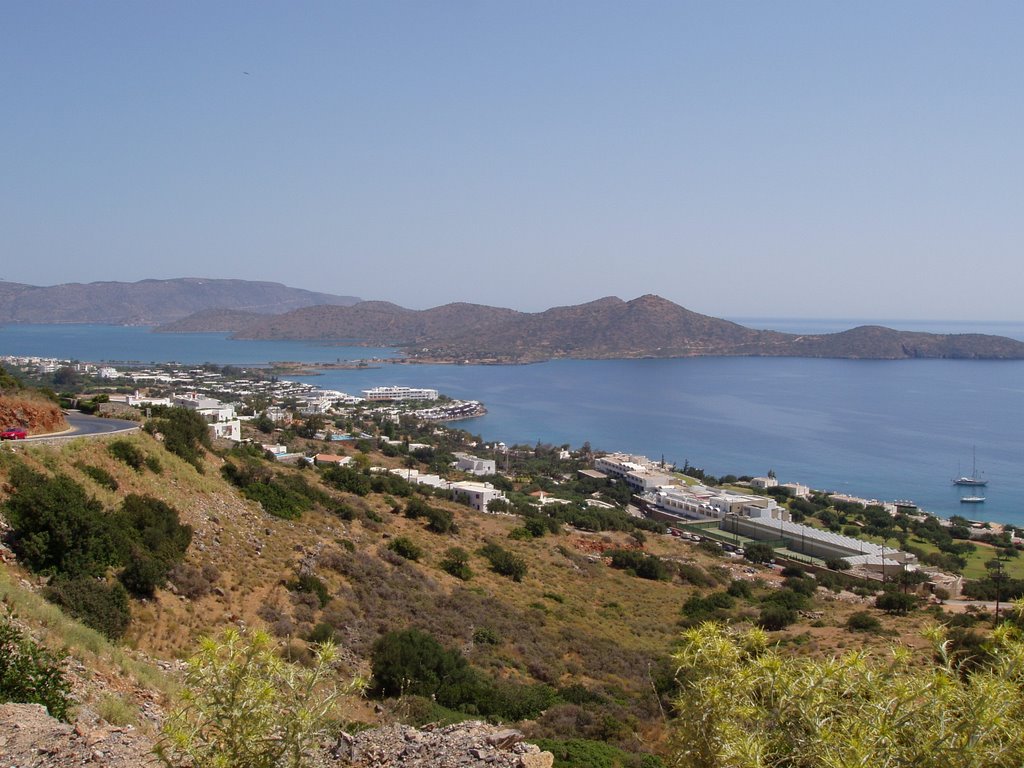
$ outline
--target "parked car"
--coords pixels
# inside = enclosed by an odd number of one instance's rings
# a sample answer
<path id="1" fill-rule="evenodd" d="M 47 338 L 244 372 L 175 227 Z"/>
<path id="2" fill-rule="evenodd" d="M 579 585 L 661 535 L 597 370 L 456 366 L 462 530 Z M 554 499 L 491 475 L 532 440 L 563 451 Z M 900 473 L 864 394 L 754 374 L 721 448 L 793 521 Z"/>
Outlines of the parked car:
<path id="1" fill-rule="evenodd" d="M 12 427 L 0 432 L 0 440 L 17 439 L 25 439 L 27 436 L 27 432 L 25 429 L 18 427 Z"/>

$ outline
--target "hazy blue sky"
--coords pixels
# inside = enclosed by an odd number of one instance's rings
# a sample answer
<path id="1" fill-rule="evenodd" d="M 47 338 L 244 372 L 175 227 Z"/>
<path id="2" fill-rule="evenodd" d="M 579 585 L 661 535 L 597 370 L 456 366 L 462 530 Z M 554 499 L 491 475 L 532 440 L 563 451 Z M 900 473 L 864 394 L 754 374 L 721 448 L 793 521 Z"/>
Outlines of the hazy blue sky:
<path id="1" fill-rule="evenodd" d="M 615 295 L 627 298 L 653 292 L 708 315 L 1024 319 L 1024 194 L 1024 2 L 550 2 L 58 2 L 5 0 L 0 10 L 0 279 L 32 283 L 200 276 L 274 280 L 301 287 L 393 301 L 416 309 L 461 300 L 534 310 Z"/>

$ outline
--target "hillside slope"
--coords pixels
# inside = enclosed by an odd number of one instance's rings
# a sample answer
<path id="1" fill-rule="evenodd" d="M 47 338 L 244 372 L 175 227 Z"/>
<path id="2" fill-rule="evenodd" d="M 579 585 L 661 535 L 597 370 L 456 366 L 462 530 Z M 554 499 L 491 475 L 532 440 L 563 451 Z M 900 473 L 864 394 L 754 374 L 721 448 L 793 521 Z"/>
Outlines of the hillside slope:
<path id="1" fill-rule="evenodd" d="M 1024 359 L 1024 343 L 1009 338 L 977 334 L 952 335 L 904 332 L 870 325 L 834 334 L 800 335 L 753 329 L 725 320 L 696 313 L 656 295 L 646 295 L 629 301 L 608 297 L 580 305 L 557 307 L 533 314 L 460 302 L 417 312 L 384 302 L 362 302 L 351 306 L 309 307 L 271 316 L 244 313 L 210 312 L 194 315 L 157 329 L 170 332 L 221 331 L 245 339 L 343 340 L 402 347 L 410 357 L 437 361 L 480 362 L 530 362 L 561 358 L 662 358 L 721 355 L 897 359 L 907 358 Z"/>

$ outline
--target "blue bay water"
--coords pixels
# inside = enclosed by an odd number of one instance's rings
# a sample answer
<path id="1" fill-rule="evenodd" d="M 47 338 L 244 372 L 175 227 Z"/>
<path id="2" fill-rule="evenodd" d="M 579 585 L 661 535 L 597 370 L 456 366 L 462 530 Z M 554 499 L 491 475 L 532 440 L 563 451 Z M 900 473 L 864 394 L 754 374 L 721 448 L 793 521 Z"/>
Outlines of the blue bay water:
<path id="1" fill-rule="evenodd" d="M 338 346 L 313 342 L 233 340 L 219 333 L 191 333 L 171 334 L 153 333 L 148 327 L 126 327 L 84 324 L 63 324 L 57 325 L 25 324 L 0 326 L 0 355 L 39 356 L 93 362 L 122 362 L 145 363 L 174 362 L 186 364 L 210 363 L 255 366 L 274 361 L 311 362 L 331 362 L 397 356 L 393 349 Z"/>
<path id="2" fill-rule="evenodd" d="M 879 499 L 911 498 L 928 511 L 1024 524 L 1024 362 L 927 360 L 878 361 L 754 358 L 695 358 L 671 360 L 558 361 L 522 366 L 385 365 L 376 369 L 331 371 L 303 379 L 317 385 L 351 392 L 386 384 L 432 387 L 454 397 L 484 400 L 488 415 L 457 424 L 490 441 L 579 445 L 587 439 L 595 449 L 629 451 L 682 464 L 687 461 L 714 474 L 762 474 L 773 468 L 782 480 Z M 367 357 L 380 350 L 348 349 L 290 342 L 236 342 L 214 334 L 156 335 L 143 328 L 77 327 L 70 355 L 67 326 L 10 326 L 0 329 L 0 354 L 34 354 L 92 360 L 138 360 L 254 364 L 273 360 L 326 361 Z M 985 505 L 961 505 L 952 477 L 969 470 L 976 445 L 978 466 L 989 480 Z M 999 330 L 1002 334 L 1024 339 L 1024 324 Z M 952 327 L 949 332 L 993 332 Z M 805 322 L 804 332 L 816 332 L 811 320 Z"/>

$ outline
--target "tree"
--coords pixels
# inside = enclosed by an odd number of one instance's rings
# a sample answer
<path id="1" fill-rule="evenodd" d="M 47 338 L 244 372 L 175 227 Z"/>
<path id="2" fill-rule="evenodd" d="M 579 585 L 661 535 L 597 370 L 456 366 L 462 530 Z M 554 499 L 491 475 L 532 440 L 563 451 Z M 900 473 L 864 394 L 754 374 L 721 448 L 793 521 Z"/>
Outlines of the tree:
<path id="1" fill-rule="evenodd" d="M 489 500 L 486 505 L 488 512 L 495 513 L 503 513 L 509 511 L 509 504 L 507 500 L 502 498 L 494 498 Z"/>
<path id="2" fill-rule="evenodd" d="M 885 592 L 877 597 L 875 601 L 875 607 L 890 614 L 905 615 L 916 607 L 917 603 L 916 597 L 912 595 L 896 592 Z"/>
<path id="3" fill-rule="evenodd" d="M 356 679 L 340 687 L 333 680 L 333 667 L 337 654 L 330 641 L 317 647 L 312 665 L 302 668 L 280 658 L 269 635 L 259 631 L 246 635 L 233 628 L 225 631 L 219 639 L 204 638 L 196 655 L 188 662 L 182 706 L 171 713 L 155 752 L 165 766 L 203 768 L 300 768 L 311 764 L 311 752 L 327 730 L 328 718 L 339 698 L 362 687 L 362 682 Z"/>
<path id="4" fill-rule="evenodd" d="M 775 555 L 774 549 L 769 544 L 762 542 L 752 542 L 744 546 L 744 557 L 751 562 L 758 563 L 766 563 L 771 561 Z"/>
<path id="5" fill-rule="evenodd" d="M 272 433 L 276 426 L 273 420 L 267 415 L 266 411 L 263 411 L 259 416 L 251 421 L 252 426 L 264 434 L 268 434 Z"/>
<path id="6" fill-rule="evenodd" d="M 947 637 L 942 629 L 931 629 L 927 635 L 934 647 L 934 661 L 926 665 L 903 645 L 876 657 L 856 649 L 836 658 L 791 657 L 769 646 L 767 634 L 756 629 L 739 635 L 712 623 L 684 631 L 681 648 L 674 657 L 683 687 L 677 701 L 676 740 L 679 745 L 674 765 L 690 768 L 797 766 L 804 768 L 834 768 L 838 766 L 912 766 L 924 768 L 1017 768 L 1024 760 L 1024 691 L 1020 684 L 1020 662 L 1024 649 L 1021 631 L 1004 624 L 994 632 L 992 654 L 969 674 L 964 674 L 947 651 Z"/>

